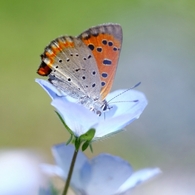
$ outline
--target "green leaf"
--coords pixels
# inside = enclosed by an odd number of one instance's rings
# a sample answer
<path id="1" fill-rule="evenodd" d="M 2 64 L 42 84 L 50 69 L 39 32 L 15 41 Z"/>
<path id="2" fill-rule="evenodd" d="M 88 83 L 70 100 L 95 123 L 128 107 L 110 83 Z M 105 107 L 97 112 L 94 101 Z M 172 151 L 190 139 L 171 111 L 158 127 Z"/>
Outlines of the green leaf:
<path id="1" fill-rule="evenodd" d="M 88 142 L 87 140 L 82 146 L 82 151 L 85 151 L 88 147 L 90 144 L 89 140 Z"/>
<path id="2" fill-rule="evenodd" d="M 74 134 L 71 129 L 67 126 L 65 122 L 61 116 L 56 110 L 55 113 L 56 113 L 60 120 L 68 131 L 71 135 L 75 135 Z"/>
<path id="3" fill-rule="evenodd" d="M 82 146 L 82 151 L 85 151 L 89 146 L 92 152 L 93 150 L 91 144 L 91 142 L 94 137 L 95 133 L 95 129 L 91 129 L 89 130 L 84 134 L 79 137 L 82 143 L 83 141 L 84 143 Z"/>
<path id="4" fill-rule="evenodd" d="M 79 137 L 82 141 L 86 141 L 90 142 L 94 137 L 95 133 L 95 129 L 91 129 L 89 130 L 84 134 L 83 134 Z"/>

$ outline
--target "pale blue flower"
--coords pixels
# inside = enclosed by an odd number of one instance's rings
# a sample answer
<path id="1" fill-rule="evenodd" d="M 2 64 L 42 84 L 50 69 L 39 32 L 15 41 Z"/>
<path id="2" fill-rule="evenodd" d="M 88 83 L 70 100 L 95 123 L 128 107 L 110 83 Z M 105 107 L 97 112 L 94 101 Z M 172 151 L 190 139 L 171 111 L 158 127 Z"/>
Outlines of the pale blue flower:
<path id="1" fill-rule="evenodd" d="M 47 81 L 40 79 L 36 79 L 36 81 L 48 94 L 52 100 L 52 104 L 63 119 L 68 127 L 72 130 L 75 136 L 78 137 L 83 134 L 87 132 L 87 131 L 92 128 L 96 129 L 94 139 L 98 139 L 105 136 L 116 133 L 132 122 L 136 119 L 138 119 L 141 114 L 145 108 L 147 104 L 147 100 L 144 94 L 138 91 L 134 90 L 129 90 L 122 94 L 126 90 L 118 90 L 111 93 L 106 97 L 107 102 L 109 102 L 109 106 L 112 107 L 110 110 L 104 113 L 100 116 L 98 116 L 94 113 L 78 103 L 77 103 L 75 99 L 65 95 L 63 92 L 59 91 L 51 84 Z M 112 99 L 112 101 L 108 101 Z"/>
<path id="2" fill-rule="evenodd" d="M 40 169 L 40 165 L 41 161 L 39 157 L 31 151 L 22 149 L 20 150 L 1 150 L 0 153 L 0 195 L 33 195 L 37 194 L 40 187 L 47 185 L 47 179 L 43 174 Z"/>
<path id="3" fill-rule="evenodd" d="M 74 169 L 70 185 L 77 195 L 115 195 L 119 195 L 123 194 L 127 192 L 133 188 L 147 180 L 152 178 L 157 175 L 161 172 L 159 168 L 150 168 L 144 169 L 134 172 L 132 168 L 128 162 L 124 160 L 119 157 L 108 154 L 101 154 L 90 160 L 81 152 L 79 152 L 77 158 Z M 56 162 L 56 165 L 48 165 L 46 164 L 42 165 L 42 170 L 47 173 L 51 175 L 57 175 L 66 181 L 74 150 L 74 147 L 70 145 L 66 146 L 65 144 L 59 144 L 52 147 L 52 152 Z"/>

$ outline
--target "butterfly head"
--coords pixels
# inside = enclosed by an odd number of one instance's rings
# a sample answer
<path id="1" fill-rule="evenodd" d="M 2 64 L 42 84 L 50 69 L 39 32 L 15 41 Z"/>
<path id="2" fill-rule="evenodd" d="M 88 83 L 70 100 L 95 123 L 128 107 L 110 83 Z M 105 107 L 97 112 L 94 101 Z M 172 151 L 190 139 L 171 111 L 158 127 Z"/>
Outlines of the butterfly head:
<path id="1" fill-rule="evenodd" d="M 79 103 L 80 103 L 90 110 L 92 111 L 99 116 L 101 116 L 103 112 L 105 112 L 109 110 L 110 110 L 111 106 L 110 108 L 109 105 L 106 100 L 102 100 L 98 98 L 91 98 L 88 96 L 86 96 L 82 98 Z"/>

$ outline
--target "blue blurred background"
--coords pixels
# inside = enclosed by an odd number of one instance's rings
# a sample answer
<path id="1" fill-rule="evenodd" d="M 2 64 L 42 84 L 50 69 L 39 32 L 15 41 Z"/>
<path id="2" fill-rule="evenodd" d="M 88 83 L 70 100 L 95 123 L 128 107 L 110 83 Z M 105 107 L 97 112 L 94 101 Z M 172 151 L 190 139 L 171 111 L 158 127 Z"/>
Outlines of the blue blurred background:
<path id="1" fill-rule="evenodd" d="M 36 1 L 26 1 L 22 0 L 14 1 L 9 0 L 0 2 L 0 57 L 1 61 L 0 70 L 0 128 L 0 148 L 32 148 L 41 152 L 53 162 L 50 148 L 53 144 L 66 141 L 69 136 L 56 116 L 53 109 L 50 105 L 50 100 L 46 93 L 34 82 L 34 78 L 41 78 L 35 73 L 40 63 L 40 55 L 47 44 L 56 37 L 67 34 L 76 36 L 89 27 L 108 22 L 120 23 L 123 29 L 123 45 L 116 77 L 112 90 L 123 88 L 129 88 L 141 80 L 142 84 L 137 89 L 144 92 L 148 98 L 149 104 L 139 119 L 128 126 L 124 132 L 105 140 L 94 144 L 94 153 L 85 152 L 90 158 L 100 153 L 105 152 L 120 156 L 130 162 L 135 170 L 146 167 L 160 167 L 163 172 L 161 176 L 150 182 L 135 189 L 132 194 L 153 195 L 175 194 L 179 195 L 194 194 L 195 186 L 195 86 L 195 1 L 189 0 L 126 0 L 114 1 L 110 0 L 88 1 L 65 1 L 61 0 L 51 1 L 46 0 Z"/>

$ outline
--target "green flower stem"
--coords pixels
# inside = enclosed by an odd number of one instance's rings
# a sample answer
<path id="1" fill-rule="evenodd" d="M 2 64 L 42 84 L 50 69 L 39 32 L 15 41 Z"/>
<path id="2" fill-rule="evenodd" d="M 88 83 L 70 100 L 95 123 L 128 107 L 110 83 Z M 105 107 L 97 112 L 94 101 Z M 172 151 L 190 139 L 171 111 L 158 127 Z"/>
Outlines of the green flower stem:
<path id="1" fill-rule="evenodd" d="M 75 149 L 71 164 L 68 175 L 64 189 L 62 195 L 67 195 L 67 193 L 70 183 L 73 171 L 77 156 L 79 150 L 77 150 Z"/>

